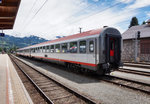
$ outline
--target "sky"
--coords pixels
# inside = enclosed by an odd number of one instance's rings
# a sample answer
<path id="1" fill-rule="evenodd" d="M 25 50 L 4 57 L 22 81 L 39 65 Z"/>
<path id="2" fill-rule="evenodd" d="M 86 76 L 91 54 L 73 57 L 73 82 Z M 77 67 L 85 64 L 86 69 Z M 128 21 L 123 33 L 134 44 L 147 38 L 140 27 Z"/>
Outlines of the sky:
<path id="1" fill-rule="evenodd" d="M 132 17 L 136 16 L 139 20 L 139 24 L 142 24 L 142 22 L 147 20 L 150 19 L 150 1 L 148 0 L 21 0 L 21 2 L 17 16 L 14 26 L 15 27 L 11 30 L 5 30 L 5 34 L 21 37 L 33 35 L 48 39 L 48 40 L 52 40 L 53 39 L 57 36 L 66 36 L 74 34 L 79 33 L 79 28 L 82 28 L 82 32 L 94 29 L 101 28 L 104 26 L 114 27 L 116 28 L 122 33 L 127 30 L 130 23 Z"/>

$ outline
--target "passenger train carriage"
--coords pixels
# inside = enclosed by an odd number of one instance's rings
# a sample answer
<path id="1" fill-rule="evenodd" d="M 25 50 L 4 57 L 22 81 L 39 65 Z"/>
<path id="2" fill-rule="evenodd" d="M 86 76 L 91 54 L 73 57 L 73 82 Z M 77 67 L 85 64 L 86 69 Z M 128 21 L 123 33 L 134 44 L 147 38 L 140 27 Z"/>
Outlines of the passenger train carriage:
<path id="1" fill-rule="evenodd" d="M 20 55 L 25 56 L 42 59 L 56 63 L 65 65 L 65 66 L 73 68 L 78 68 L 82 70 L 92 70 L 96 72 L 101 75 L 111 72 L 113 70 L 118 69 L 119 66 L 121 62 L 121 42 L 122 40 L 120 32 L 117 29 L 109 27 L 105 27 L 100 29 L 92 30 L 73 35 L 68 36 L 58 39 L 53 40 L 23 48 L 17 50 L 17 54 Z"/>

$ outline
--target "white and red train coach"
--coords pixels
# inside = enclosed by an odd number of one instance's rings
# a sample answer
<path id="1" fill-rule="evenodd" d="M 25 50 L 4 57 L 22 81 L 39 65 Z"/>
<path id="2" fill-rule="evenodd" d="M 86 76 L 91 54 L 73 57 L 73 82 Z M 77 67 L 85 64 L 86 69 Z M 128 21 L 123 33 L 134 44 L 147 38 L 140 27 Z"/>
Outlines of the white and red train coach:
<path id="1" fill-rule="evenodd" d="M 17 54 L 19 55 L 37 58 L 46 60 L 60 64 L 66 65 L 68 67 L 74 68 L 78 68 L 84 70 L 92 70 L 96 72 L 101 75 L 111 71 L 118 68 L 120 66 L 121 60 L 121 42 L 122 40 L 120 32 L 117 29 L 109 27 L 105 27 L 105 28 L 93 30 L 72 35 L 50 41 L 45 42 L 27 47 L 23 48 L 17 50 Z"/>

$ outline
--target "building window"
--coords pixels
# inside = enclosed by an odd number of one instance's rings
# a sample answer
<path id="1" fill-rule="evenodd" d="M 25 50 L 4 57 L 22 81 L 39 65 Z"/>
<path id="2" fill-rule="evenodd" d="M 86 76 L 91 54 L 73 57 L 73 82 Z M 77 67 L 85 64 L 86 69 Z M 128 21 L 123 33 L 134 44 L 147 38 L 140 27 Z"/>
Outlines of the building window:
<path id="1" fill-rule="evenodd" d="M 62 53 L 67 53 L 67 43 L 63 43 L 62 45 L 61 43 L 62 49 Z"/>
<path id="2" fill-rule="evenodd" d="M 90 41 L 89 44 L 89 52 L 92 53 L 94 52 L 94 41 Z"/>
<path id="3" fill-rule="evenodd" d="M 150 42 L 141 42 L 140 51 L 141 54 L 150 54 L 150 44 L 149 46 Z"/>
<path id="4" fill-rule="evenodd" d="M 79 49 L 80 53 L 86 53 L 86 41 L 80 41 L 79 45 Z"/>
<path id="5" fill-rule="evenodd" d="M 70 45 L 70 51 L 69 49 L 70 53 L 77 53 L 77 42 L 71 42 Z"/>

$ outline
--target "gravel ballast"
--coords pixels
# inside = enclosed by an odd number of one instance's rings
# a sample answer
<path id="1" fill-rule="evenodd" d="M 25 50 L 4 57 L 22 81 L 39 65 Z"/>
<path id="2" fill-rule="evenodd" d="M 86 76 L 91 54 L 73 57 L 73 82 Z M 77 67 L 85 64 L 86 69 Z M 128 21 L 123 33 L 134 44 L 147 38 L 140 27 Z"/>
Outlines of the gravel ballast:
<path id="1" fill-rule="evenodd" d="M 35 61 L 27 59 L 23 59 L 27 64 L 31 65 L 41 71 L 54 78 L 55 78 L 63 83 L 64 83 L 73 88 L 78 90 L 79 91 L 88 95 L 97 100 L 101 100 L 99 101 L 105 104 L 149 104 L 150 100 L 150 95 L 145 94 L 140 92 L 125 88 L 118 86 L 105 82 L 89 78 L 85 76 L 78 75 L 75 73 L 71 73 L 67 71 L 59 69 L 49 65 L 49 63 L 47 66 L 47 63 L 42 63 Z"/>

